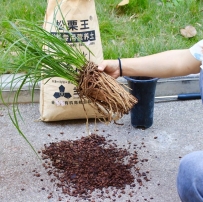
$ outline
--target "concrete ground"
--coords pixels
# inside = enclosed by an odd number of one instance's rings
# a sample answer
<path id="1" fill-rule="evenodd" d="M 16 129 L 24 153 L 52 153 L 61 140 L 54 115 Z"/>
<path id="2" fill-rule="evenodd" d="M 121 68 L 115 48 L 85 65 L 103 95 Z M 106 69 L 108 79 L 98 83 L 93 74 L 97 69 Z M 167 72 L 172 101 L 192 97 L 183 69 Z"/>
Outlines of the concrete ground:
<path id="1" fill-rule="evenodd" d="M 98 197 L 99 190 L 95 190 L 92 194 L 92 201 L 102 201 L 109 202 L 114 201 L 119 202 L 136 201 L 143 202 L 147 201 L 158 202 L 180 202 L 176 189 L 176 178 L 179 162 L 184 155 L 196 150 L 203 149 L 202 121 L 203 113 L 202 105 L 200 100 L 194 100 L 192 101 L 183 101 L 161 102 L 155 103 L 154 114 L 154 121 L 153 126 L 145 130 L 133 128 L 130 123 L 130 115 L 124 116 L 119 122 L 125 124 L 121 126 L 113 124 L 105 125 L 102 123 L 97 122 L 98 135 L 102 135 L 114 141 L 117 140 L 117 145 L 123 148 L 130 149 L 129 143 L 138 145 L 130 150 L 137 150 L 139 160 L 148 158 L 147 162 L 139 162 L 139 167 L 142 172 L 149 171 L 148 175 L 149 181 L 144 181 L 141 188 L 135 180 L 135 187 L 126 186 L 124 195 L 119 189 L 114 197 L 108 198 L 104 196 Z M 41 162 L 22 137 L 18 133 L 11 122 L 7 114 L 7 111 L 3 105 L 0 105 L 0 137 L 1 141 L 0 146 L 0 202 L 54 202 L 59 201 L 61 195 L 61 201 L 82 202 L 87 200 L 63 195 L 60 191 L 56 191 L 56 187 L 50 181 L 50 177 L 42 165 L 42 160 Z M 21 104 L 20 109 L 25 122 L 20 124 L 21 129 L 37 151 L 43 148 L 44 144 L 64 140 L 75 140 L 83 136 L 87 136 L 85 120 L 80 120 L 64 121 L 48 123 L 37 121 L 39 117 L 39 103 L 34 104 Z M 95 126 L 94 121 L 90 121 L 89 125 L 90 131 L 94 131 Z M 40 177 L 33 176 L 36 171 L 40 173 Z M 53 193 L 53 197 L 48 199 L 49 193 Z"/>

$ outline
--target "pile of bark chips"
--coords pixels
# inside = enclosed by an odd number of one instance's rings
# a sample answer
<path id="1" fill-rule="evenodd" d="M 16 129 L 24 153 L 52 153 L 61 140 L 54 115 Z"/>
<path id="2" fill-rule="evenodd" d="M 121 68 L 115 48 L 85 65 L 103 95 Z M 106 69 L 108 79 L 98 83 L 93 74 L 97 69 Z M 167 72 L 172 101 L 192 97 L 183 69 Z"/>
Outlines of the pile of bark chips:
<path id="1" fill-rule="evenodd" d="M 83 199 L 90 201 L 94 201 L 92 198 L 92 193 L 96 190 L 100 190 L 102 195 L 97 197 L 103 197 L 111 198 L 112 201 L 117 201 L 110 197 L 113 197 L 118 193 L 114 190 L 121 190 L 117 198 L 121 197 L 121 194 L 126 194 L 124 190 L 126 185 L 130 185 L 131 188 L 138 186 L 143 186 L 143 181 L 149 181 L 148 175 L 149 171 L 141 172 L 139 167 L 135 165 L 140 161 L 147 161 L 147 159 L 139 160 L 136 151 L 130 153 L 127 149 L 118 148 L 116 144 L 109 140 L 107 141 L 105 137 L 94 134 L 87 136 L 77 140 L 70 140 L 57 142 L 53 142 L 48 145 L 44 145 L 44 147 L 40 153 L 41 153 L 43 161 L 43 165 L 51 179 L 51 182 L 55 183 L 57 190 L 61 190 L 61 194 Z M 114 192 L 108 196 L 109 188 L 113 188 Z M 129 193 L 129 195 L 134 195 L 133 191 Z M 51 193 L 48 197 L 49 198 L 53 197 Z M 61 201 L 62 197 L 60 196 L 58 200 Z M 134 171 L 132 175 L 132 170 Z"/>

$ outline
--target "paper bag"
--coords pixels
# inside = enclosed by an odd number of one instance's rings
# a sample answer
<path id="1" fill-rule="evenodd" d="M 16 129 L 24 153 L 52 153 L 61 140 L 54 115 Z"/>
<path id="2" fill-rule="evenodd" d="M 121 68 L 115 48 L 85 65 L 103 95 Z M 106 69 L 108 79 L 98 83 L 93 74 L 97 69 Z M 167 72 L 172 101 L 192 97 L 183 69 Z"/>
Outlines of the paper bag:
<path id="1" fill-rule="evenodd" d="M 85 55 L 88 60 L 98 64 L 103 60 L 103 56 L 102 47 L 99 29 L 99 25 L 96 12 L 94 0 L 48 0 L 47 8 L 46 12 L 45 17 L 44 29 L 50 32 L 54 35 L 58 34 L 56 27 L 52 24 L 56 24 L 61 34 L 66 41 L 67 45 L 73 46 L 77 46 Z M 42 121 L 56 121 L 74 119 L 93 118 L 101 116 L 91 105 L 88 100 L 81 101 L 77 94 L 75 86 L 68 81 L 61 78 L 56 77 L 51 79 L 47 82 L 45 80 L 41 82 L 40 101 L 40 112 Z M 71 32 L 74 37 L 70 37 L 64 30 L 65 23 L 68 25 L 68 31 Z M 93 55 L 85 48 L 84 44 L 89 48 L 94 55 Z"/>

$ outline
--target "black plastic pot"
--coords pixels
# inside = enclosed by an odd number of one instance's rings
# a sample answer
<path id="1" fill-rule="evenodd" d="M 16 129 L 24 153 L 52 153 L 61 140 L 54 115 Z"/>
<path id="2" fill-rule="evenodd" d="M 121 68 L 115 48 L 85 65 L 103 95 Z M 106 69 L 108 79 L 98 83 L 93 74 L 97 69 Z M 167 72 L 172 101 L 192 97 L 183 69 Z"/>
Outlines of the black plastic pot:
<path id="1" fill-rule="evenodd" d="M 136 128 L 141 128 L 145 129 L 151 127 L 153 123 L 154 102 L 156 86 L 158 78 L 142 77 L 124 77 L 127 81 L 130 88 L 130 93 L 135 96 L 138 100 L 138 103 L 134 105 L 134 106 L 131 110 L 131 125 Z"/>

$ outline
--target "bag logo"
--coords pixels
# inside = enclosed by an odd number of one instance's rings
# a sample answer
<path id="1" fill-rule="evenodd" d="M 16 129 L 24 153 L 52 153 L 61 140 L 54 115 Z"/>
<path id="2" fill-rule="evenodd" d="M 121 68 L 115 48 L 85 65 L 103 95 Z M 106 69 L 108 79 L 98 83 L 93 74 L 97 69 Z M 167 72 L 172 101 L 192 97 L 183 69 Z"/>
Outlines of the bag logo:
<path id="1" fill-rule="evenodd" d="M 65 92 L 65 88 L 62 84 L 59 88 L 59 92 L 55 92 L 53 96 L 57 99 L 57 98 L 64 97 L 68 99 L 72 97 L 72 96 L 69 92 Z"/>

